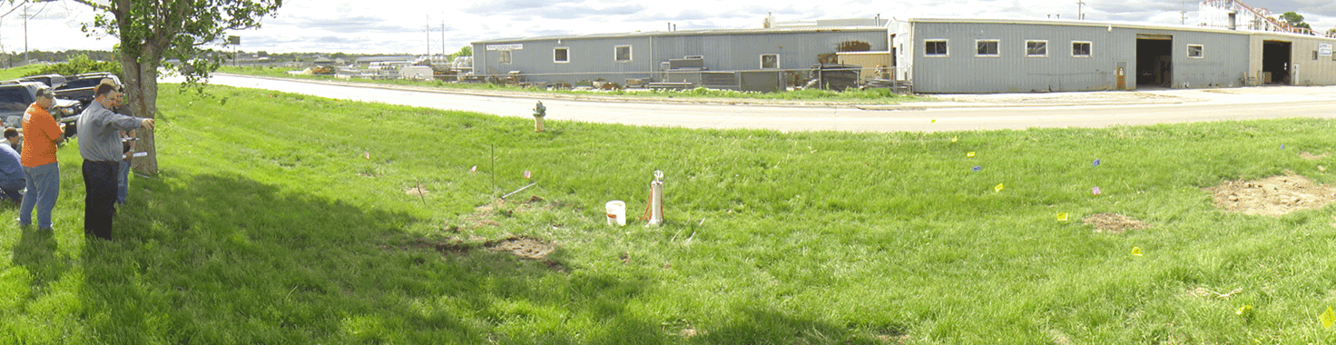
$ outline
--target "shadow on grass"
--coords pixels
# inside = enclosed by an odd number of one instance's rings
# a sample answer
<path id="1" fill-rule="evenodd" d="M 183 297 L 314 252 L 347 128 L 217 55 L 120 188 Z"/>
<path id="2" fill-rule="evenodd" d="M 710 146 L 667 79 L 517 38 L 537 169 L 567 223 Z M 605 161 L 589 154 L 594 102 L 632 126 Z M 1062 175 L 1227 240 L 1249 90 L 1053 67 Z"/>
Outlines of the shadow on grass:
<path id="1" fill-rule="evenodd" d="M 668 341 L 654 321 L 638 319 L 623 308 L 643 292 L 643 282 L 627 282 L 614 277 L 555 272 L 539 262 L 525 261 L 483 249 L 460 255 L 443 255 L 435 250 L 410 248 L 416 238 L 400 229 L 421 220 L 400 212 L 361 208 L 341 202 L 288 191 L 239 176 L 200 175 L 179 177 L 167 175 L 154 179 L 138 179 L 130 200 L 117 217 L 112 242 L 91 239 L 83 251 L 84 279 L 81 312 L 93 343 L 483 343 L 487 341 L 561 343 L 618 343 L 631 338 L 642 344 Z M 571 319 L 591 320 L 598 336 L 563 331 L 580 328 L 565 324 Z M 39 264 L 39 270 L 59 271 L 59 265 Z M 45 248 L 38 238 L 30 248 Z"/>
<path id="2" fill-rule="evenodd" d="M 39 230 L 34 226 L 21 227 L 21 237 L 19 242 L 13 250 L 13 262 L 17 265 L 22 266 L 33 275 L 30 285 L 30 291 L 41 291 L 49 282 L 59 279 L 70 267 L 69 261 L 56 257 L 57 242 L 54 238 L 52 231 Z M 28 294 L 30 299 L 42 294 L 39 293 Z"/>

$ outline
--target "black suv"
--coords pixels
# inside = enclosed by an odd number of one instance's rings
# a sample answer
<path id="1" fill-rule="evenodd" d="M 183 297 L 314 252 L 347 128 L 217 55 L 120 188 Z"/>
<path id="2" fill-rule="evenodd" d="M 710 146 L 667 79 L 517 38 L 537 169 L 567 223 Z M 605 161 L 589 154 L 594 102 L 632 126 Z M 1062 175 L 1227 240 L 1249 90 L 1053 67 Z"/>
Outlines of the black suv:
<path id="1" fill-rule="evenodd" d="M 39 82 L 5 82 L 0 85 L 0 121 L 3 121 L 3 125 L 8 127 L 21 128 L 22 124 L 22 119 L 27 108 L 36 101 L 36 91 L 47 85 Z M 83 107 L 78 101 L 56 98 L 48 111 L 58 122 L 66 124 L 66 136 L 72 136 L 75 132 L 75 126 Z"/>
<path id="2" fill-rule="evenodd" d="M 58 74 L 48 74 L 44 75 L 38 75 L 19 78 L 17 81 L 34 81 L 41 82 L 52 88 L 60 87 L 64 85 L 67 81 L 66 77 Z"/>
<path id="3" fill-rule="evenodd" d="M 103 79 L 111 79 L 118 87 L 122 84 L 119 79 L 115 74 L 107 72 L 96 72 L 76 75 L 67 77 L 63 85 L 53 87 L 57 98 L 76 100 L 82 105 L 86 107 L 94 98 L 96 85 L 97 87 Z"/>

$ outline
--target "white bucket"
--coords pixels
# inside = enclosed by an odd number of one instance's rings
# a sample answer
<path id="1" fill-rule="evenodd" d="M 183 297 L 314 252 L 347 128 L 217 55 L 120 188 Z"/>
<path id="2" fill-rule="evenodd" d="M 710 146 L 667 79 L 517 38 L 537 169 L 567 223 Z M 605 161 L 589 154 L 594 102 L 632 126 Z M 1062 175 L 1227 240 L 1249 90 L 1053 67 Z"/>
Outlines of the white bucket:
<path id="1" fill-rule="evenodd" d="M 607 217 L 608 224 L 611 225 L 626 226 L 625 207 L 625 202 L 618 200 L 614 200 L 606 203 Z"/>

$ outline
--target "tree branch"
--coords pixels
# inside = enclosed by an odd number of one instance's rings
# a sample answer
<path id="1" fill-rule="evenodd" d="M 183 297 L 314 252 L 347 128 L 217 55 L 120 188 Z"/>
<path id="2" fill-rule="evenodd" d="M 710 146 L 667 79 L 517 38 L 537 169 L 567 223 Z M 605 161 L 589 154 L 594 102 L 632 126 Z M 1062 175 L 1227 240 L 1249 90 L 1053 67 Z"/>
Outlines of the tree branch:
<path id="1" fill-rule="evenodd" d="M 90 0 L 72 0 L 73 2 L 89 6 L 97 10 L 110 10 L 110 6 L 106 5 L 102 5 L 95 3 Z"/>

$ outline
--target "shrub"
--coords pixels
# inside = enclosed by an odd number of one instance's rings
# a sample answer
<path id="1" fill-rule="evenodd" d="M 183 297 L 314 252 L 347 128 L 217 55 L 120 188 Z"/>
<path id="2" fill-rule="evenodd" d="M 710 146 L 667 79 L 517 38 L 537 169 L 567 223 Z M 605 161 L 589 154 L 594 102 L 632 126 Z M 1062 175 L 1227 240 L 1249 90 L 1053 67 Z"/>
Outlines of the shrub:
<path id="1" fill-rule="evenodd" d="M 49 74 L 72 75 L 95 72 L 110 72 L 121 77 L 121 64 L 117 62 L 95 61 L 90 59 L 85 55 L 80 54 L 69 59 L 67 62 L 45 66 L 33 72 L 29 72 L 26 76 L 41 75 Z"/>

